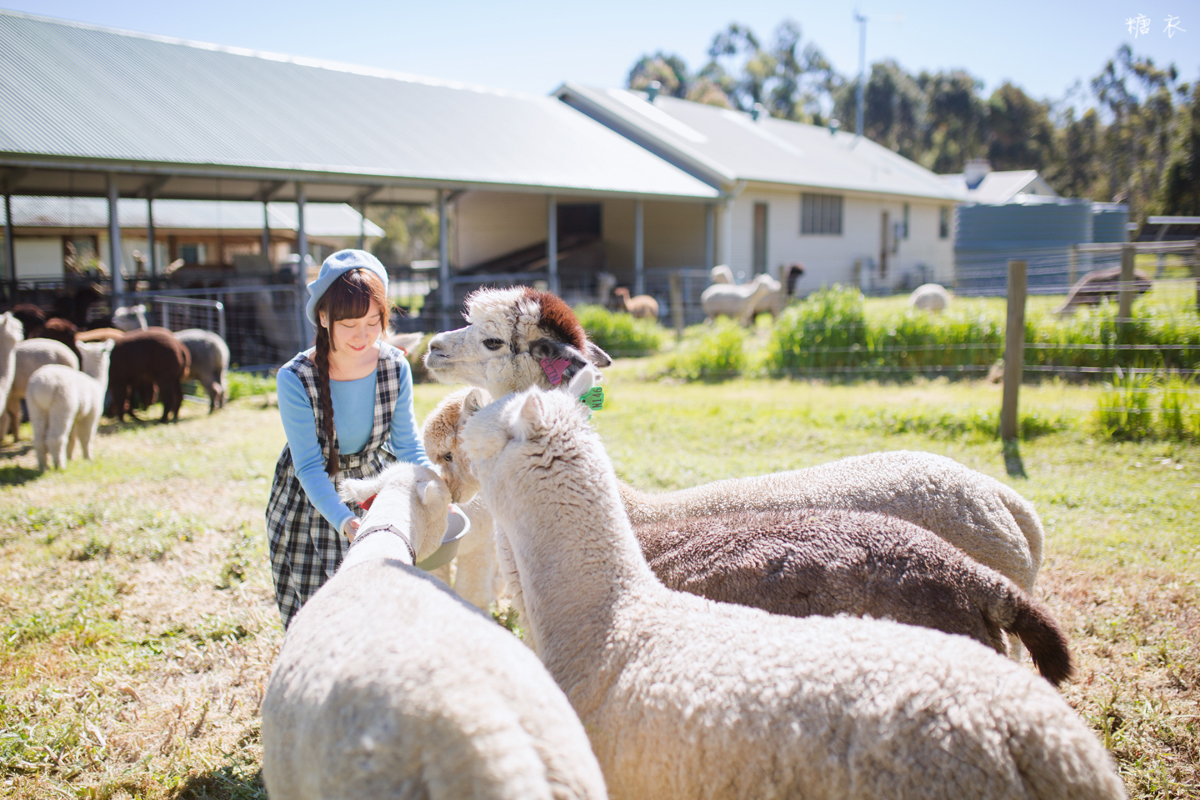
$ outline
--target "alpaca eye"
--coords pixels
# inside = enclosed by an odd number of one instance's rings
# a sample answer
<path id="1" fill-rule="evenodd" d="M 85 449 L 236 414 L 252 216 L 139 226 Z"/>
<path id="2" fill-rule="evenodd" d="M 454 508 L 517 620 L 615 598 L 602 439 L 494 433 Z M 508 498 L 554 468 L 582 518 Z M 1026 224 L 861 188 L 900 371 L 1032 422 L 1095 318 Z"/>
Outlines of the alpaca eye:
<path id="1" fill-rule="evenodd" d="M 490 350 L 495 351 L 504 346 L 503 340 L 495 338 L 491 338 L 483 340 L 483 345 Z"/>
<path id="2" fill-rule="evenodd" d="M 448 453 L 443 456 L 443 457 L 446 462 L 452 462 L 453 458 L 452 454 Z"/>

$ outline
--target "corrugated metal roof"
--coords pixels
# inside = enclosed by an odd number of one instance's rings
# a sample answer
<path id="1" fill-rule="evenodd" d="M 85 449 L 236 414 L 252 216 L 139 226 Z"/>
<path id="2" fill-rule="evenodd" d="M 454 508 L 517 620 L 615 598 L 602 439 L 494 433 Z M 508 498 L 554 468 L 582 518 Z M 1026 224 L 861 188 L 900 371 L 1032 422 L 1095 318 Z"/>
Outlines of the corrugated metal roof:
<path id="1" fill-rule="evenodd" d="M 968 189 L 964 174 L 954 174 L 940 175 L 939 178 L 952 190 L 961 193 L 968 201 L 989 204 L 1003 204 L 1011 201 L 1039 178 L 1037 170 L 1014 170 L 1010 171 L 989 171 L 974 189 Z"/>
<path id="2" fill-rule="evenodd" d="M 160 229 L 190 229 L 244 231 L 261 231 L 264 222 L 262 203 L 231 201 L 156 200 L 153 205 L 155 228 Z M 30 196 L 13 196 L 11 200 L 14 227 L 106 228 L 108 224 L 108 207 L 106 199 Z M 305 230 L 311 236 L 350 237 L 359 235 L 362 218 L 356 210 L 344 204 L 312 204 L 305 207 Z M 122 228 L 146 228 L 148 221 L 147 201 L 138 199 L 119 199 L 118 204 L 118 220 Z M 298 227 L 297 209 L 294 203 L 267 203 L 270 229 L 296 231 Z M 365 220 L 365 236 L 382 237 L 384 230 L 369 220 Z M 0 221 L 5 216 L 0 206 Z"/>
<path id="3" fill-rule="evenodd" d="M 0 153 L 177 165 L 217 165 L 315 173 L 324 178 L 359 176 L 503 187 L 541 187 L 570 191 L 698 198 L 715 197 L 713 189 L 553 98 L 468 87 L 362 68 L 143 35 L 0 11 Z"/>
<path id="4" fill-rule="evenodd" d="M 644 93 L 619 89 L 595 89 L 567 83 L 555 95 L 694 173 L 725 185 L 740 180 L 917 197 L 957 200 L 962 197 L 943 183 L 936 174 L 863 137 L 819 127 L 762 116 L 756 122 L 750 114 L 660 95 L 650 104 Z"/>

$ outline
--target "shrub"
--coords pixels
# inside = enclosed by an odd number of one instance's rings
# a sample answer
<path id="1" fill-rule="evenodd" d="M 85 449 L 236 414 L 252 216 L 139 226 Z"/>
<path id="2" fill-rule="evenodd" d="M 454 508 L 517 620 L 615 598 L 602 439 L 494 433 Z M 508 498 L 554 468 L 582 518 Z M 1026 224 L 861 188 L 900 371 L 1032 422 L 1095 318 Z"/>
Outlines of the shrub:
<path id="1" fill-rule="evenodd" d="M 837 285 L 816 292 L 785 310 L 773 327 L 767 346 L 765 365 L 774 373 L 826 371 L 831 372 L 846 372 L 860 367 L 866 354 L 867 336 L 862 293 L 857 289 Z"/>
<path id="2" fill-rule="evenodd" d="M 276 391 L 276 380 L 274 375 L 260 375 L 252 373 L 234 372 L 230 371 L 226 373 L 228 391 L 225 400 L 230 401 L 235 400 L 241 397 L 270 394 Z"/>
<path id="3" fill-rule="evenodd" d="M 1131 372 L 1122 373 L 1119 369 L 1114 383 L 1106 383 L 1098 402 L 1098 422 L 1102 433 L 1110 439 L 1142 439 L 1153 435 L 1153 420 L 1151 412 L 1151 379 L 1147 376 Z"/>
<path id="4" fill-rule="evenodd" d="M 661 349 L 665 332 L 654 320 L 637 319 L 624 312 L 613 313 L 598 305 L 580 305 L 573 310 L 592 341 L 614 358 L 651 355 Z"/>
<path id="5" fill-rule="evenodd" d="M 684 344 L 669 357 L 667 368 L 668 374 L 689 380 L 726 380 L 737 376 L 745 369 L 747 362 L 745 348 L 746 332 L 740 325 L 727 318 L 720 318 L 711 329 L 696 339 Z"/>

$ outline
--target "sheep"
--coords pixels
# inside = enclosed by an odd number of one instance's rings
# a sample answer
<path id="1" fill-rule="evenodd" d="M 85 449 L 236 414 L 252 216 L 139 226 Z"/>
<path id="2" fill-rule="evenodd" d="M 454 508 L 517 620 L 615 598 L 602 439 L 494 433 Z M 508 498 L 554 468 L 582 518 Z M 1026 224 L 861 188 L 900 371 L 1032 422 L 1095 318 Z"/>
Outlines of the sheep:
<path id="1" fill-rule="evenodd" d="M 143 303 L 128 307 L 124 306 L 115 309 L 112 316 L 113 326 L 126 332 L 148 329 L 146 314 L 146 307 Z"/>
<path id="2" fill-rule="evenodd" d="M 24 324 L 14 312 L 6 312 L 0 315 L 0 439 L 1 441 L 8 427 L 7 397 L 13 381 L 16 368 L 16 347 L 23 339 Z"/>
<path id="3" fill-rule="evenodd" d="M 424 364 L 435 380 L 444 383 L 461 383 L 484 388 L 493 398 L 535 385 L 547 388 L 560 385 L 589 363 L 601 367 L 608 367 L 613 361 L 604 351 L 589 340 L 573 311 L 556 295 L 527 287 L 485 288 L 473 292 L 466 300 L 467 327 L 439 333 L 430 340 Z"/>
<path id="4" fill-rule="evenodd" d="M 73 455 L 74 445 L 78 441 L 83 458 L 90 460 L 92 456 L 91 443 L 97 429 L 107 388 L 109 361 L 115 342 L 109 341 L 101 343 L 84 343 L 80 345 L 82 371 L 54 363 L 41 367 L 29 379 L 26 397 L 39 469 L 44 472 L 50 459 L 56 469 L 62 469 Z"/>
<path id="5" fill-rule="evenodd" d="M 916 288 L 909 296 L 909 307 L 933 313 L 939 313 L 949 307 L 951 300 L 951 296 L 944 287 L 934 283 L 926 283 Z"/>
<path id="6" fill-rule="evenodd" d="M 1057 685 L 1070 676 L 1071 664 L 1066 638 L 1048 610 L 1007 578 L 973 560 L 932 533 L 902 520 L 867 512 L 819 509 L 759 512 L 740 512 L 638 525 L 633 529 L 651 571 L 669 588 L 791 616 L 851 614 L 881 618 L 969 636 L 1002 654 L 1009 653 L 1003 630 L 1020 636 L 1042 674 Z"/>
<path id="7" fill-rule="evenodd" d="M 189 350 L 168 329 L 152 327 L 143 331 L 131 331 L 115 343 L 111 358 L 109 380 L 112 400 L 107 415 L 123 422 L 131 389 L 140 389 L 156 384 L 163 407 L 162 422 L 167 422 L 172 414 L 177 422 L 183 397 L 181 379 L 190 367 Z M 130 416 L 137 418 L 130 409 Z"/>
<path id="8" fill-rule="evenodd" d="M 12 434 L 14 442 L 19 440 L 19 430 L 22 417 L 20 401 L 25 397 L 29 379 L 36 370 L 45 365 L 58 364 L 78 370 L 79 362 L 75 354 L 62 343 L 52 339 L 39 338 L 26 340 L 14 345 L 15 361 L 12 380 L 7 396 L 5 418 L 8 424 L 8 431 L 0 430 L 0 441 L 9 430 Z"/>
<path id="9" fill-rule="evenodd" d="M 190 362 L 187 376 L 197 381 L 203 388 L 209 398 L 210 414 L 218 408 L 223 408 L 227 389 L 225 375 L 230 362 L 229 348 L 223 339 L 216 333 L 201 329 L 187 329 L 175 332 L 176 338 L 188 349 Z"/>
<path id="10" fill-rule="evenodd" d="M 701 304 L 710 322 L 720 315 L 726 315 L 736 319 L 742 326 L 748 326 L 753 323 L 756 304 L 771 292 L 778 292 L 782 289 L 780 283 L 765 273 L 756 276 L 753 281 L 742 285 L 712 284 L 701 293 Z"/>
<path id="11" fill-rule="evenodd" d="M 436 800 L 463 798 L 605 798 L 603 777 L 578 718 L 537 657 L 509 633 L 411 565 L 435 551 L 445 524 L 449 492 L 430 469 L 401 463 L 366 481 L 347 480 L 343 492 L 360 502 L 377 494 L 339 570 L 301 609 L 288 629 L 262 705 L 263 780 L 270 796 L 298 800 L 322 798 L 420 797 Z"/>
<path id="12" fill-rule="evenodd" d="M 485 612 L 499 596 L 499 572 L 496 560 L 492 520 L 484 504 L 477 496 L 479 484 L 459 446 L 461 430 L 468 417 L 491 400 L 482 390 L 477 388 L 466 388 L 450 393 L 426 417 L 423 423 L 423 442 L 425 451 L 450 489 L 452 500 L 457 503 L 472 502 L 463 509 L 471 521 L 471 528 L 460 542 L 455 558 L 454 587 L 457 594 Z M 432 571 L 449 585 L 451 581 L 450 565 Z"/>
<path id="13" fill-rule="evenodd" d="M 1065 301 L 1052 312 L 1061 316 L 1072 316 L 1080 305 L 1097 305 L 1105 299 L 1116 297 L 1120 294 L 1121 284 L 1121 266 L 1091 271 L 1078 280 L 1071 288 Z M 1135 268 L 1131 289 L 1138 297 L 1151 289 L 1151 280 L 1148 274 Z"/>
<path id="14" fill-rule="evenodd" d="M 534 648 L 583 721 L 613 798 L 803 797 L 808 798 L 1123 798 L 1121 780 L 1102 744 L 1047 681 L 969 638 L 883 620 L 848 617 L 786 617 L 669 590 L 656 579 L 643 558 L 621 504 L 614 470 L 581 404 L 568 393 L 530 389 L 493 403 L 470 417 L 462 443 L 481 481 L 483 497 L 495 516 L 502 568 L 519 589 Z"/>
<path id="15" fill-rule="evenodd" d="M 623 309 L 636 318 L 657 319 L 659 314 L 659 306 L 655 298 L 649 295 L 639 295 L 631 297 L 628 289 L 624 287 L 618 287 L 612 291 L 621 300 Z"/>

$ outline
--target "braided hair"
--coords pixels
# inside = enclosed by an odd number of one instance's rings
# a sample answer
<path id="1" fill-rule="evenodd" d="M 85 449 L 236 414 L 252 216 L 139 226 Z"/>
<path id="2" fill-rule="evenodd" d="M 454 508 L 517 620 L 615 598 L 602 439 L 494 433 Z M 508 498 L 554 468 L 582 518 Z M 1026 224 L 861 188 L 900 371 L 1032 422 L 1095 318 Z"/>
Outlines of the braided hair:
<path id="1" fill-rule="evenodd" d="M 378 277 L 371 270 L 359 268 L 348 271 L 333 282 L 318 302 L 316 308 L 318 323 L 313 360 L 317 368 L 317 387 L 322 419 L 322 432 L 329 446 L 325 472 L 332 478 L 338 471 L 339 453 L 330 388 L 330 353 L 333 348 L 330 331 L 338 320 L 362 318 L 377 308 L 382 317 L 386 316 L 387 302 L 384 286 Z"/>

